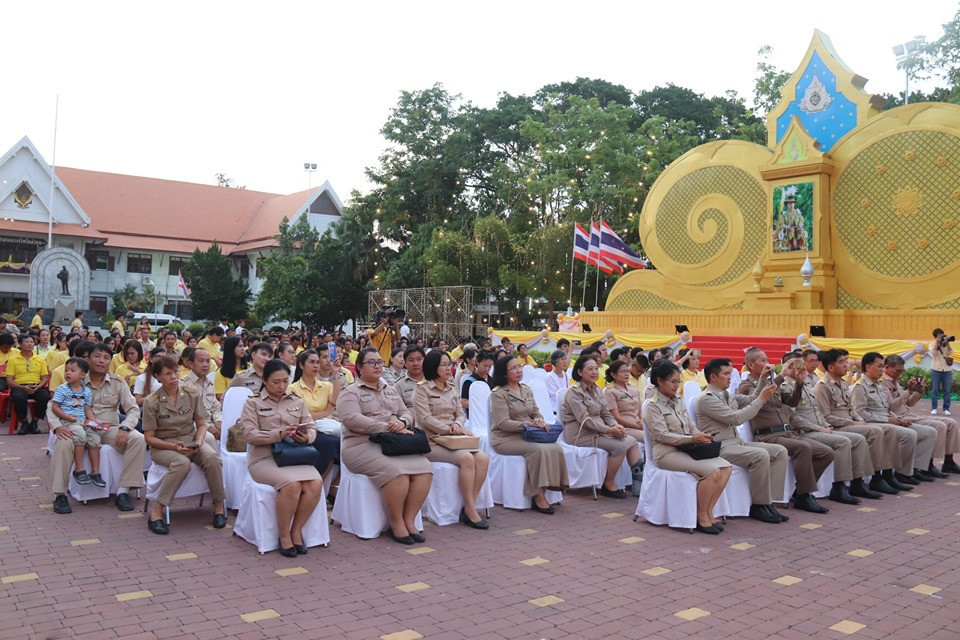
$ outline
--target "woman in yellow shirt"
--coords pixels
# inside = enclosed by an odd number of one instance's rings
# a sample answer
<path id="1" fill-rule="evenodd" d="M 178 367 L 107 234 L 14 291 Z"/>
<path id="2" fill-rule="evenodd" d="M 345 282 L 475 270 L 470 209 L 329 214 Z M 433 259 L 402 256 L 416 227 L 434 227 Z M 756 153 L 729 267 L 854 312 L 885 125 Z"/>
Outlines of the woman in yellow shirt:
<path id="1" fill-rule="evenodd" d="M 677 365 L 681 367 L 681 384 L 678 390 L 678 396 L 683 397 L 683 386 L 688 382 L 692 381 L 697 382 L 702 390 L 706 388 L 707 382 L 702 372 L 698 371 L 701 352 L 695 349 L 681 349 L 678 353 Z"/>
<path id="2" fill-rule="evenodd" d="M 528 349 L 527 345 L 521 343 L 517 347 L 517 353 L 516 358 L 520 363 L 524 365 L 528 365 L 536 367 L 537 365 L 536 361 L 528 353 Z"/>
<path id="3" fill-rule="evenodd" d="M 313 444 L 319 455 L 316 467 L 325 481 L 334 464 L 339 462 L 340 442 L 339 424 L 331 417 L 336 408 L 336 402 L 341 389 L 340 377 L 334 377 L 332 382 L 318 380 L 320 368 L 320 358 L 316 350 L 310 349 L 301 352 L 297 357 L 297 362 L 294 374 L 294 382 L 288 387 L 289 391 L 303 399 L 312 418 L 316 420 L 317 434 Z M 328 500 L 332 502 L 336 492 L 332 490 Z"/>
<path id="4" fill-rule="evenodd" d="M 123 349 L 123 363 L 116 368 L 115 374 L 126 382 L 132 390 L 137 378 L 146 370 L 147 363 L 144 358 L 144 354 L 141 344 L 136 339 L 131 339 L 126 342 Z"/>
<path id="5" fill-rule="evenodd" d="M 222 365 L 216 372 L 214 378 L 214 391 L 217 399 L 221 400 L 233 377 L 237 374 L 247 369 L 249 365 L 246 356 L 246 351 L 242 339 L 238 336 L 231 336 L 224 340 Z"/>

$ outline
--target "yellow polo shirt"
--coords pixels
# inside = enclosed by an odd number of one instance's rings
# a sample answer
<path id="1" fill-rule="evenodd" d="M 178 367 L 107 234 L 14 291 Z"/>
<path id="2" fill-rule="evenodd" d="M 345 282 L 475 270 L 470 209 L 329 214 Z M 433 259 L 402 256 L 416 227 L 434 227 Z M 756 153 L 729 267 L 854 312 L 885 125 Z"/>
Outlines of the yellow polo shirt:
<path id="1" fill-rule="evenodd" d="M 358 353 L 357 351 L 351 351 L 347 354 L 349 361 L 353 364 L 357 363 L 356 362 L 357 357 Z"/>
<path id="2" fill-rule="evenodd" d="M 463 350 L 459 345 L 453 349 L 449 354 L 452 362 L 458 360 L 463 356 Z M 535 365 L 536 367 L 535 363 L 530 363 Z"/>
<path id="3" fill-rule="evenodd" d="M 123 365 L 125 361 L 125 350 L 121 350 L 121 352 L 114 354 L 111 360 L 109 367 L 109 373 L 116 373 L 117 368 Z"/>
<path id="4" fill-rule="evenodd" d="M 52 370 L 59 366 L 63 365 L 69 358 L 69 351 L 65 349 L 63 350 L 57 350 L 49 353 L 46 358 L 46 362 L 48 370 Z"/>
<path id="5" fill-rule="evenodd" d="M 222 358 L 222 349 L 219 344 L 214 343 L 206 337 L 198 342 L 197 348 L 207 351 L 211 358 Z"/>
<path id="6" fill-rule="evenodd" d="M 35 384 L 39 384 L 43 376 L 47 376 L 49 372 L 45 360 L 39 355 L 32 353 L 29 359 L 24 358 L 19 351 L 8 359 L 5 375 L 9 377 L 13 377 L 15 382 L 22 385 Z"/>
<path id="7" fill-rule="evenodd" d="M 6 364 L 14 355 L 19 355 L 20 351 L 17 347 L 11 347 L 10 351 L 6 353 L 0 352 L 0 364 Z"/>
<path id="8" fill-rule="evenodd" d="M 50 379 L 49 388 L 54 390 L 65 381 L 65 364 L 62 364 L 50 371 Z"/>
<path id="9" fill-rule="evenodd" d="M 131 365 L 125 361 L 121 363 L 113 373 L 127 383 L 126 376 L 133 375 L 128 382 L 131 389 L 133 388 L 137 377 L 146 371 L 147 365 L 146 360 L 142 360 L 136 365 Z"/>
<path id="10" fill-rule="evenodd" d="M 301 378 L 288 387 L 290 391 L 304 400 L 311 414 L 318 413 L 327 409 L 329 402 L 329 397 L 332 392 L 333 386 L 331 383 L 317 380 L 313 390 L 309 389 Z"/>
<path id="11" fill-rule="evenodd" d="M 110 328 L 111 332 L 115 330 L 119 331 L 122 335 L 124 332 L 124 323 L 116 319 L 112 324 Z"/>
<path id="12" fill-rule="evenodd" d="M 42 327 L 42 317 L 38 314 L 36 314 L 31 321 L 30 328 L 36 327 Z"/>
<path id="13" fill-rule="evenodd" d="M 83 322 L 80 318 L 76 318 L 72 321 L 71 326 L 71 328 L 75 327 L 80 328 L 82 328 L 83 324 Z"/>
<path id="14" fill-rule="evenodd" d="M 217 395 L 223 395 L 228 387 L 232 379 L 224 377 L 218 369 L 214 376 L 214 393 Z"/>

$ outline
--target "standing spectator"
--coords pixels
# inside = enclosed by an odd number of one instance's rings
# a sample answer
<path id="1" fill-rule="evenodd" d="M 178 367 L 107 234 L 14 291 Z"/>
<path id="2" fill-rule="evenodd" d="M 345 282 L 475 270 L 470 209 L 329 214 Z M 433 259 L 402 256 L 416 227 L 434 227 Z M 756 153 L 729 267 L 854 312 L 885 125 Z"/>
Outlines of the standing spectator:
<path id="1" fill-rule="evenodd" d="M 932 358 L 931 371 L 931 415 L 937 415 L 938 398 L 942 390 L 943 398 L 943 414 L 947 416 L 951 415 L 950 410 L 952 387 L 952 357 L 954 352 L 951 344 L 953 337 L 947 337 L 942 329 L 938 328 L 933 331 L 934 342 L 930 345 L 929 352 Z"/>
<path id="2" fill-rule="evenodd" d="M 35 315 L 31 321 L 30 326 L 31 329 L 38 329 L 42 328 L 43 324 L 43 308 L 37 308 Z"/>

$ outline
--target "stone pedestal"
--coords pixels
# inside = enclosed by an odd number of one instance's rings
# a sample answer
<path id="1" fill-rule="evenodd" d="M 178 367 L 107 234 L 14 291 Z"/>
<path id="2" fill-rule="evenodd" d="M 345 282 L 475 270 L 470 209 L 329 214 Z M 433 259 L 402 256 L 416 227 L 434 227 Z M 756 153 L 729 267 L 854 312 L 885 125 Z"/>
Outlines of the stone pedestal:
<path id="1" fill-rule="evenodd" d="M 76 304 L 76 299 L 72 296 L 61 296 L 56 297 L 54 308 L 54 312 L 53 323 L 56 324 L 69 326 L 73 320 L 77 309 Z"/>
<path id="2" fill-rule="evenodd" d="M 39 252 L 31 265 L 29 305 L 31 309 L 52 307 L 59 303 L 60 299 L 69 299 L 72 304 L 69 321 L 73 321 L 73 310 L 90 310 L 90 268 L 85 258 L 73 249 L 58 247 Z M 63 295 L 62 284 L 57 275 L 65 269 L 68 276 L 69 294 Z M 54 321 L 60 322 L 60 316 L 58 311 Z"/>

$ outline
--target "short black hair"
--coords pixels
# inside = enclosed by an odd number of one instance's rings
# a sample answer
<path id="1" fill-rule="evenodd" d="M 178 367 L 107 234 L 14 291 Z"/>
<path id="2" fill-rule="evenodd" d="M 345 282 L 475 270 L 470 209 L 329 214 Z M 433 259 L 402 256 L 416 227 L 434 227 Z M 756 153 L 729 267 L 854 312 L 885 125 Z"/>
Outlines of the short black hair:
<path id="1" fill-rule="evenodd" d="M 557 349 L 559 349 L 563 347 L 571 344 L 569 339 L 563 338 L 559 338 L 561 339 L 557 340 L 556 345 Z"/>
<path id="2" fill-rule="evenodd" d="M 251 356 L 254 352 L 260 351 L 268 354 L 273 357 L 274 353 L 274 347 L 267 342 L 259 342 L 250 347 L 250 352 Z"/>
<path id="3" fill-rule="evenodd" d="M 206 333 L 209 335 L 214 335 L 223 336 L 225 332 L 224 331 L 221 326 L 216 326 L 211 329 Z"/>
<path id="4" fill-rule="evenodd" d="M 896 354 L 888 356 L 884 359 L 884 366 L 889 367 L 894 367 L 902 365 L 906 365 L 904 359 L 900 356 Z"/>
<path id="5" fill-rule="evenodd" d="M 582 355 L 581 355 L 574 364 L 572 370 L 572 378 L 579 383 L 582 379 L 581 372 L 588 362 L 593 362 L 599 365 L 598 358 L 596 358 L 591 355 Z"/>
<path id="6" fill-rule="evenodd" d="M 878 352 L 868 352 L 861 358 L 861 370 L 865 370 L 867 365 L 872 363 L 878 359 L 883 360 L 883 355 Z"/>
<path id="7" fill-rule="evenodd" d="M 650 378 L 651 384 L 656 387 L 659 381 L 663 380 L 672 375 L 680 372 L 679 367 L 674 363 L 668 360 L 658 360 L 651 371 Z"/>
<path id="8" fill-rule="evenodd" d="M 645 371 L 650 368 L 650 362 L 646 355 L 645 356 L 641 349 L 632 359 L 637 366 Z"/>
<path id="9" fill-rule="evenodd" d="M 114 355 L 112 350 L 106 345 L 101 342 L 89 342 L 90 348 L 88 355 L 92 355 L 94 353 L 98 351 L 102 351 L 111 357 Z"/>
<path id="10" fill-rule="evenodd" d="M 415 344 L 408 347 L 404 352 L 404 360 L 405 360 L 415 353 L 420 353 L 423 358 L 427 355 L 422 347 Z"/>
<path id="11" fill-rule="evenodd" d="M 430 381 L 434 380 L 438 377 L 438 373 L 442 359 L 445 356 L 449 357 L 443 350 L 436 349 L 425 355 L 423 366 L 423 375 L 426 380 Z"/>
<path id="12" fill-rule="evenodd" d="M 731 360 L 724 358 L 716 358 L 709 361 L 704 368 L 704 375 L 708 383 L 712 382 L 710 377 L 718 375 L 725 366 L 729 367 L 733 366 Z"/>
<path id="13" fill-rule="evenodd" d="M 840 349 L 833 349 L 821 351 L 818 355 L 825 370 L 831 365 L 837 362 L 842 357 L 845 355 Z"/>
<path id="14" fill-rule="evenodd" d="M 278 371 L 284 371 L 287 377 L 290 373 L 290 368 L 285 362 L 277 358 L 271 358 L 264 366 L 262 377 L 263 381 L 261 384 L 261 390 L 263 387 L 265 382 L 268 380 L 269 376 Z"/>
<path id="15" fill-rule="evenodd" d="M 81 371 L 85 374 L 89 372 L 89 365 L 85 359 L 78 357 L 71 357 L 65 362 L 64 366 L 69 365 L 75 365 L 79 367 Z"/>
<path id="16" fill-rule="evenodd" d="M 477 363 L 488 360 L 496 362 L 496 352 L 489 350 L 480 350 L 477 356 Z"/>
<path id="17" fill-rule="evenodd" d="M 605 378 L 608 383 L 613 383 L 614 377 L 618 372 L 621 368 L 630 366 L 627 362 L 618 359 L 612 361 L 605 373 Z"/>
<path id="18" fill-rule="evenodd" d="M 8 345 L 13 346 L 16 342 L 14 335 L 10 333 L 0 333 L 0 346 L 4 346 Z"/>

